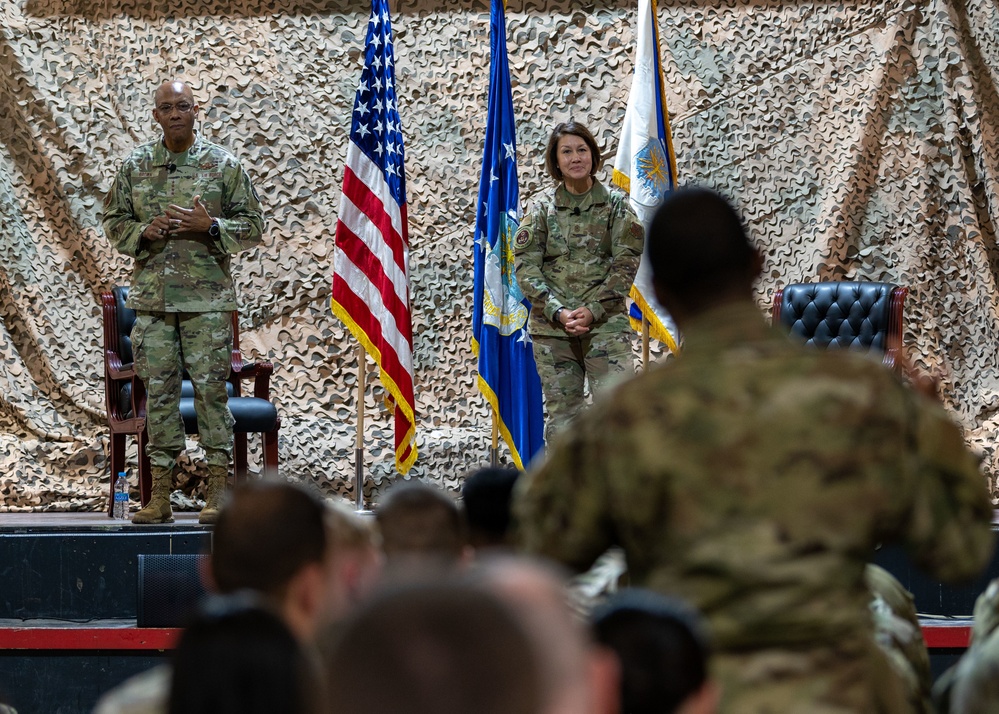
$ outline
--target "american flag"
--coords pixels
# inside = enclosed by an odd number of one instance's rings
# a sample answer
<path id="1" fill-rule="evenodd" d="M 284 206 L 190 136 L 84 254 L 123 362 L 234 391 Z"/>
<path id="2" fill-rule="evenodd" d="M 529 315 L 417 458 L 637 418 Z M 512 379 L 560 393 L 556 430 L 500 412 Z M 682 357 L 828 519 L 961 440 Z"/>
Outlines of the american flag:
<path id="1" fill-rule="evenodd" d="M 381 382 L 394 402 L 396 468 L 405 474 L 416 460 L 411 314 L 409 300 L 407 216 L 403 144 L 394 77 L 393 38 L 387 0 L 372 0 L 365 45 L 365 61 L 355 97 L 337 227 L 331 309 L 346 325 L 379 366 Z"/>

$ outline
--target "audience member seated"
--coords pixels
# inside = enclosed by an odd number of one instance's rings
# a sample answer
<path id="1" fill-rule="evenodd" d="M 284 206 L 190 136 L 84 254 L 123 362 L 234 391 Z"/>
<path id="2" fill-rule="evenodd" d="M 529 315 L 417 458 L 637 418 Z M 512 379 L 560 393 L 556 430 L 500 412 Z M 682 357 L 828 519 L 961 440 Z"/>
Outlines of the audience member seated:
<path id="1" fill-rule="evenodd" d="M 328 557 L 328 509 L 318 496 L 292 484 L 277 482 L 257 482 L 236 490 L 220 514 L 214 532 L 210 568 L 210 585 L 216 592 L 229 593 L 247 589 L 258 593 L 268 605 L 281 615 L 300 639 L 311 639 L 325 613 Z"/>
<path id="2" fill-rule="evenodd" d="M 210 597 L 186 626 L 171 657 L 172 673 L 167 714 L 319 714 L 319 703 L 324 699 L 318 661 L 291 630 L 285 620 L 265 605 L 263 600 L 247 590 L 237 594 Z"/>
<path id="3" fill-rule="evenodd" d="M 583 620 L 576 616 L 569 603 L 565 573 L 548 562 L 517 556 L 496 555 L 479 560 L 469 572 L 469 580 L 493 592 L 513 608 L 531 637 L 540 658 L 545 714 L 616 714 L 619 671 L 615 655 L 609 650 L 593 642 Z"/>
<path id="4" fill-rule="evenodd" d="M 514 486 L 521 472 L 512 468 L 488 467 L 473 472 L 466 477 L 461 488 L 463 510 L 466 521 L 469 545 L 478 552 L 490 549 L 508 549 L 511 545 L 509 536 L 511 517 L 511 500 Z"/>
<path id="5" fill-rule="evenodd" d="M 252 589 L 285 621 L 300 640 L 310 641 L 323 623 L 341 617 L 372 588 L 381 564 L 372 529 L 355 514 L 331 509 L 316 495 L 287 482 L 251 482 L 237 488 L 224 505 L 215 526 L 209 572 L 204 574 L 209 590 L 224 594 Z M 93 714 L 163 714 L 171 669 L 164 664 L 133 677 L 102 697 Z"/>
<path id="6" fill-rule="evenodd" d="M 499 599 L 479 588 L 445 581 L 412 583 L 377 594 L 348 616 L 330 644 L 325 660 L 328 689 L 326 714 L 534 714 L 542 712 L 538 665 L 532 642 L 517 617 Z"/>
<path id="7" fill-rule="evenodd" d="M 370 594 L 380 582 L 384 561 L 380 538 L 373 519 L 359 515 L 348 507 L 334 504 L 330 506 L 327 516 L 327 531 L 328 545 L 326 606 L 322 619 L 333 622 L 339 621 L 355 606 Z"/>
<path id="8" fill-rule="evenodd" d="M 970 645 L 957 664 L 940 676 L 933 686 L 933 697 L 940 714 L 992 714 L 999 711 L 999 623 L 999 579 L 993 579 L 976 601 L 973 614 L 972 639 Z"/>
<path id="9" fill-rule="evenodd" d="M 703 626 L 697 613 L 683 602 L 648 590 L 624 589 L 593 611 L 591 622 L 596 641 L 611 649 L 618 657 L 621 669 L 620 712 L 630 714 L 714 714 L 718 700 L 717 686 L 709 679 L 709 648 Z"/>
<path id="10" fill-rule="evenodd" d="M 890 573 L 876 564 L 868 563 L 865 569 L 864 580 L 872 596 L 870 607 L 874 624 L 875 640 L 905 685 L 912 711 L 922 714 L 931 714 L 935 712 L 931 698 L 932 676 L 929 655 L 922 632 L 912 594 Z"/>
<path id="11" fill-rule="evenodd" d="M 432 578 L 466 564 L 470 557 L 464 525 L 464 519 L 455 501 L 442 490 L 434 486 L 416 481 L 400 482 L 388 490 L 383 502 L 374 509 L 386 560 L 386 576 L 395 580 L 414 578 Z"/>

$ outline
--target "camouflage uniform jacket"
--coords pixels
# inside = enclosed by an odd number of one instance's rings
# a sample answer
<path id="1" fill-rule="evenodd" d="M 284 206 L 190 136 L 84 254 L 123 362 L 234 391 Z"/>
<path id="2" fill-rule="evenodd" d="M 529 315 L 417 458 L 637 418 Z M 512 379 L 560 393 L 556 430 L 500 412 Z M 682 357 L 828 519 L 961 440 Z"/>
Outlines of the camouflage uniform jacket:
<path id="1" fill-rule="evenodd" d="M 529 333 L 535 335 L 565 337 L 564 328 L 554 322 L 554 314 L 560 307 L 573 308 L 585 306 L 594 314 L 591 333 L 609 333 L 626 331 L 629 325 L 625 300 L 637 271 L 644 245 L 644 230 L 630 206 L 628 196 L 617 190 L 610 191 L 597 180 L 591 190 L 576 203 L 561 184 L 535 205 L 517 231 L 515 241 L 515 262 L 518 284 L 532 304 Z"/>
<path id="2" fill-rule="evenodd" d="M 855 637 L 871 644 L 870 596 L 864 584 L 864 567 L 878 542 L 904 541 L 922 566 L 942 581 L 971 577 L 987 564 L 993 544 L 991 504 L 977 461 L 942 408 L 905 388 L 887 369 L 863 356 L 814 350 L 792 342 L 768 326 L 754 305 L 748 303 L 714 308 L 685 326 L 685 349 L 677 359 L 625 383 L 581 416 L 518 486 L 516 507 L 522 543 L 530 550 L 583 570 L 611 545 L 623 547 L 633 583 L 684 597 L 707 616 L 718 651 L 743 652 L 775 647 L 841 646 Z"/>
<path id="3" fill-rule="evenodd" d="M 136 310 L 151 312 L 210 312 L 236 310 L 236 296 L 230 269 L 231 254 L 258 244 L 261 239 L 263 222 L 259 202 L 247 175 L 231 152 L 198 137 L 186 153 L 172 154 L 160 140 L 138 147 L 124 161 L 105 200 L 103 223 L 106 234 L 116 250 L 135 259 L 128 306 Z M 147 241 L 140 236 L 148 225 L 171 204 L 191 208 L 194 195 L 199 195 L 211 216 L 219 218 L 220 236 L 215 240 L 204 234 L 183 234 L 163 240 Z"/>

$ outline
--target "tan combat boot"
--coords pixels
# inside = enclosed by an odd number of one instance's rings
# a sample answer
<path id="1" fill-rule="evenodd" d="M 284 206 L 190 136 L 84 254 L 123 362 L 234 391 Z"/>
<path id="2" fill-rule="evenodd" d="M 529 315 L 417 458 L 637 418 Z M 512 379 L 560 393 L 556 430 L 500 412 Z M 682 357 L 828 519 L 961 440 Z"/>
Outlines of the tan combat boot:
<path id="1" fill-rule="evenodd" d="M 148 504 L 132 517 L 131 522 L 137 524 L 171 523 L 174 521 L 170 501 L 170 496 L 172 489 L 173 470 L 159 467 L 151 466 L 152 492 Z"/>
<path id="2" fill-rule="evenodd" d="M 217 520 L 224 496 L 228 473 L 228 466 L 221 466 L 209 465 L 206 489 L 206 502 L 200 514 L 199 519 L 199 524 L 214 524 Z"/>

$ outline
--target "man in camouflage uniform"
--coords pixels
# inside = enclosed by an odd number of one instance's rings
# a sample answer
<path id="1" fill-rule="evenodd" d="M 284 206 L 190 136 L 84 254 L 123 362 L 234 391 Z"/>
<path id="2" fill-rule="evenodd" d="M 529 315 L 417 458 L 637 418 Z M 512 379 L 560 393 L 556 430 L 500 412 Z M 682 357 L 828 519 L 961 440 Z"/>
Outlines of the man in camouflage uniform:
<path id="1" fill-rule="evenodd" d="M 185 368 L 193 382 L 200 437 L 208 468 L 207 498 L 199 522 L 214 523 L 223 494 L 232 450 L 232 416 L 228 409 L 226 388 L 232 344 L 231 312 L 237 308 L 229 256 L 261 242 L 262 219 L 258 198 L 235 156 L 204 139 L 193 130 L 199 107 L 188 84 L 170 80 L 156 89 L 153 114 L 163 131 L 163 139 L 137 148 L 125 159 L 106 198 L 103 223 L 105 231 L 116 250 L 135 259 L 128 304 L 137 314 L 131 335 L 137 372 L 147 389 L 147 450 L 152 470 L 153 491 L 151 501 L 131 519 L 136 523 L 160 523 L 173 521 L 169 498 L 176 459 L 185 447 L 185 432 L 179 409 L 182 381 Z"/>
<path id="2" fill-rule="evenodd" d="M 633 374 L 632 340 L 625 299 L 636 274 L 644 245 L 644 231 L 624 193 L 609 190 L 593 176 L 600 167 L 600 153 L 592 136 L 585 128 L 571 122 L 556 127 L 546 153 L 547 172 L 561 183 L 534 206 L 517 231 L 515 239 L 515 265 L 519 287 L 532 304 L 528 327 L 548 415 L 545 440 L 550 441 L 583 407 L 584 381 L 588 379 L 591 396 L 599 392 L 621 374 Z M 562 154 L 568 142 L 573 142 L 584 157 L 563 160 Z M 576 178 L 571 160 L 582 164 Z"/>
<path id="3" fill-rule="evenodd" d="M 583 570 L 611 545 L 622 546 L 633 583 L 687 599 L 707 617 L 717 654 L 713 666 L 723 693 L 722 712 L 769 713 L 911 712 L 904 687 L 875 643 L 863 567 L 879 542 L 903 541 L 926 570 L 941 580 L 967 579 L 985 567 L 992 549 L 991 508 L 983 476 L 957 428 L 937 403 L 904 387 L 893 374 L 865 356 L 807 349 L 768 327 L 753 300 L 753 284 L 763 265 L 732 206 L 712 191 L 693 188 L 672 194 L 655 215 L 648 240 L 656 294 L 686 335 L 684 350 L 675 361 L 631 380 L 581 416 L 548 455 L 518 483 L 515 506 L 522 543 L 530 550 Z"/>

